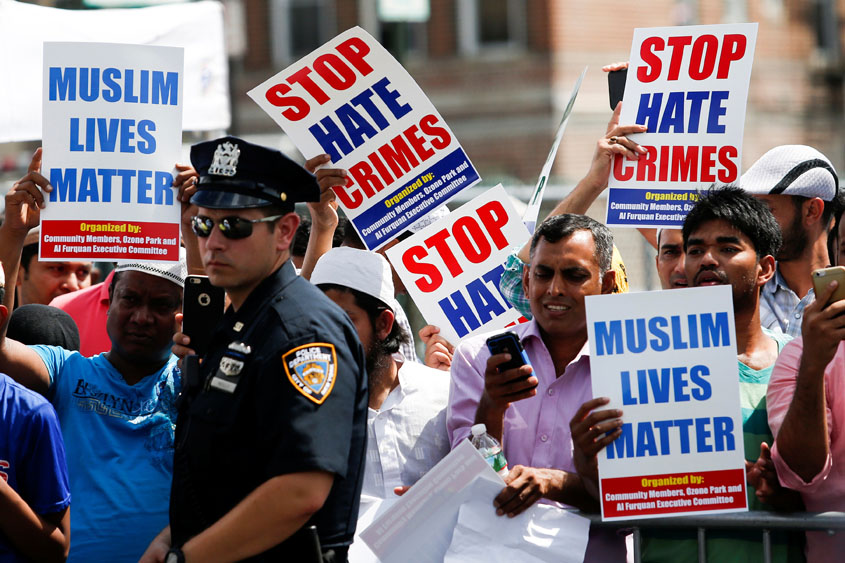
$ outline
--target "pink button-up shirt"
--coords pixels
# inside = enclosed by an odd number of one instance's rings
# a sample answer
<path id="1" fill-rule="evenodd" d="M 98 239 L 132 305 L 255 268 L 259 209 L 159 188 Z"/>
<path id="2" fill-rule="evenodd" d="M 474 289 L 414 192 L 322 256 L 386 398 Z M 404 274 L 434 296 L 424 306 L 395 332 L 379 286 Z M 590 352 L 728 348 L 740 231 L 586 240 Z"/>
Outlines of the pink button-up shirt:
<path id="1" fill-rule="evenodd" d="M 810 482 L 806 482 L 790 469 L 779 453 L 776 441 L 772 451 L 772 456 L 781 485 L 801 492 L 807 511 L 845 511 L 845 342 L 841 342 L 836 354 L 825 370 L 825 393 L 830 452 L 823 468 Z M 803 349 L 803 340 L 799 338 L 786 345 L 780 354 L 771 376 L 767 392 L 767 407 L 769 425 L 776 439 L 793 398 Z M 824 532 L 807 532 L 807 558 L 809 563 L 841 561 L 845 551 L 845 531 L 829 536 Z"/>
<path id="2" fill-rule="evenodd" d="M 587 344 L 566 367 L 562 374 L 556 375 L 552 359 L 542 338 L 536 320 L 510 328 L 520 337 L 539 382 L 535 396 L 511 404 L 504 416 L 503 449 L 510 468 L 518 464 L 531 467 L 559 469 L 575 473 L 569 425 L 570 420 L 580 406 L 592 397 L 589 356 Z M 451 367 L 451 383 L 447 421 L 447 430 L 452 448 L 470 435 L 470 428 L 474 424 L 476 409 L 484 388 L 484 371 L 490 354 L 485 343 L 488 334 L 465 339 L 456 348 Z M 610 530 L 597 530 L 592 532 L 584 561 L 625 561 L 625 540 Z"/>

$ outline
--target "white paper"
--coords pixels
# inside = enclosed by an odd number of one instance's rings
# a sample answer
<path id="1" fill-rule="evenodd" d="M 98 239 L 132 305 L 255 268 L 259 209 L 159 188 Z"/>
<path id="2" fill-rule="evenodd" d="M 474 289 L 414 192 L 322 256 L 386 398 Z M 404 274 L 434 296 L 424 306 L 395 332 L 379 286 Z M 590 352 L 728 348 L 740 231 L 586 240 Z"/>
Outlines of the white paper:
<path id="1" fill-rule="evenodd" d="M 450 543 L 460 507 L 470 496 L 472 484 L 479 478 L 491 481 L 500 492 L 505 483 L 467 439 L 460 444 L 415 484 L 392 506 L 376 518 L 372 525 L 360 533 L 360 537 L 383 563 L 405 563 L 411 561 L 415 563 L 441 563 Z M 491 512 L 495 514 L 492 503 L 494 495 L 486 499 Z"/>
<path id="2" fill-rule="evenodd" d="M 484 562 L 489 563 L 579 563 L 583 561 L 589 534 L 590 520 L 551 505 L 536 504 L 521 514 L 513 518 L 498 516 L 491 508 L 489 498 L 499 493 L 491 482 L 480 479 L 471 488 L 469 499 L 460 509 L 451 544 L 444 558 L 444 563 Z"/>

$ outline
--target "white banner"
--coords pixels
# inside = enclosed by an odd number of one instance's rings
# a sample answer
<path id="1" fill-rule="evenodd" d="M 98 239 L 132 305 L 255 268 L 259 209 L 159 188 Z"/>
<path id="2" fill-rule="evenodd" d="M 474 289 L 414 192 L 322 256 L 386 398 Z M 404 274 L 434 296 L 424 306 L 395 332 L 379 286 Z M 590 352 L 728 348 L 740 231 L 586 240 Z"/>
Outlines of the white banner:
<path id="1" fill-rule="evenodd" d="M 99 42 L 180 47 L 184 48 L 184 112 L 181 129 L 189 131 L 226 130 L 230 124 L 228 70 L 224 44 L 222 6 L 219 2 L 205 1 L 137 9 L 99 10 L 62 10 L 7 0 L 0 0 L 0 73 L 4 78 L 0 83 L 0 143 L 41 139 L 42 46 L 45 41 L 62 42 Z"/>

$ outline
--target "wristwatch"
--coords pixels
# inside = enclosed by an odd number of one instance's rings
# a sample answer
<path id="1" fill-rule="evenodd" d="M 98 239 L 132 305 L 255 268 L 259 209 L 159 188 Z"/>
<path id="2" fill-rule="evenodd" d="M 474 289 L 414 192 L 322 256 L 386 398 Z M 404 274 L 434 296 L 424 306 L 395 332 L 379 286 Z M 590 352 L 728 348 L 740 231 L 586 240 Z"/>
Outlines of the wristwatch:
<path id="1" fill-rule="evenodd" d="M 165 559 L 165 563 L 185 563 L 186 559 L 184 554 L 179 547 L 172 547 L 167 553 Z"/>

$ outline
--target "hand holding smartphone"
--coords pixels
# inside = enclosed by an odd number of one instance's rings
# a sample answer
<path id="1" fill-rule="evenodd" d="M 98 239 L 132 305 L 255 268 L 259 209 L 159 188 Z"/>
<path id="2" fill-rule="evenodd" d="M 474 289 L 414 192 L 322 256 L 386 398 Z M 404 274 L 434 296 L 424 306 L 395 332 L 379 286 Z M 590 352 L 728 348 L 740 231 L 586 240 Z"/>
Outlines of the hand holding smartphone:
<path id="1" fill-rule="evenodd" d="M 845 299 L 845 267 L 841 266 L 836 266 L 815 270 L 812 274 L 813 285 L 816 298 L 820 296 L 834 280 L 838 282 L 838 286 L 828 302 L 828 304 Z"/>
<path id="2" fill-rule="evenodd" d="M 492 356 L 493 355 L 508 353 L 512 356 L 510 360 L 499 365 L 498 370 L 500 373 L 511 369 L 517 368 L 523 365 L 531 365 L 528 357 L 517 335 L 512 332 L 507 332 L 492 336 L 485 341 Z"/>
<path id="3" fill-rule="evenodd" d="M 186 277 L 183 302 L 183 325 L 182 332 L 190 338 L 190 346 L 201 358 L 208 350 L 214 329 L 224 314 L 225 298 L 224 289 L 212 286 L 207 276 L 190 275 Z"/>

